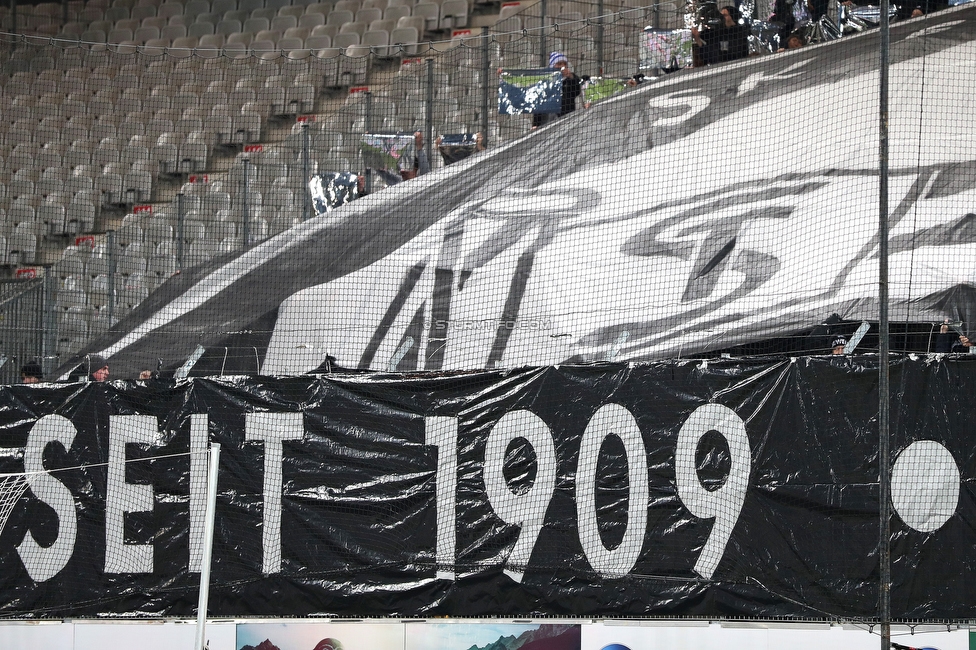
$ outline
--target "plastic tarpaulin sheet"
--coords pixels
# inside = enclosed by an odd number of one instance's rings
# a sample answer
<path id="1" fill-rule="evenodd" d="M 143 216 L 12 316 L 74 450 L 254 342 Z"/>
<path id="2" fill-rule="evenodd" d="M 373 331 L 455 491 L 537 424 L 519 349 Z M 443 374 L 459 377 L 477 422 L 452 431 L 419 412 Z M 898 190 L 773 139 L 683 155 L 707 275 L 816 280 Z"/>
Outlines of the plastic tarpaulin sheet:
<path id="1" fill-rule="evenodd" d="M 877 358 L 867 356 L 551 367 L 437 376 L 352 375 L 21 386 L 0 388 L 0 473 L 37 471 L 0 534 L 0 611 L 4 616 L 191 615 L 196 602 L 206 465 L 186 454 L 221 443 L 210 611 L 211 616 L 643 616 L 873 618 L 878 606 L 878 517 Z M 892 361 L 892 612 L 895 619 L 970 619 L 975 606 L 976 455 L 971 440 L 971 399 L 976 363 L 967 355 Z"/>

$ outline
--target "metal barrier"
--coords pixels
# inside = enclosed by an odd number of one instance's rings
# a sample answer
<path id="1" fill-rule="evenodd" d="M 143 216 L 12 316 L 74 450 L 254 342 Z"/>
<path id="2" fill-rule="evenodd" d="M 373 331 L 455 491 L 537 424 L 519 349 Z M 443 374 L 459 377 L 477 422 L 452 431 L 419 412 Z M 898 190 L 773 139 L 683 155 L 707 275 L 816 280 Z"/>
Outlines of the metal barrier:
<path id="1" fill-rule="evenodd" d="M 20 368 L 27 362 L 38 362 L 45 374 L 57 366 L 57 359 L 49 356 L 54 347 L 53 315 L 51 295 L 52 277 L 23 280 L 0 280 L 0 358 L 4 362 L 0 366 L 0 385 L 20 382 Z"/>

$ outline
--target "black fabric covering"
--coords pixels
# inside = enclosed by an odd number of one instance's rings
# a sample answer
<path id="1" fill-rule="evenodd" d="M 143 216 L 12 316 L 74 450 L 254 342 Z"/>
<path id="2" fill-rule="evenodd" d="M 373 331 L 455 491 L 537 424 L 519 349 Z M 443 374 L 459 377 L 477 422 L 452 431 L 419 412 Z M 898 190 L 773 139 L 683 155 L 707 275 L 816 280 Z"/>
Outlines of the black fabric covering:
<path id="1" fill-rule="evenodd" d="M 618 616 L 727 616 L 873 619 L 878 605 L 878 521 L 877 358 L 855 356 L 566 367 L 419 377 L 353 376 L 168 380 L 6 387 L 0 390 L 0 473 L 23 471 L 22 451 L 40 416 L 59 413 L 78 431 L 69 449 L 51 443 L 44 454 L 46 469 L 75 468 L 55 475 L 72 493 L 78 518 L 78 539 L 67 565 L 50 580 L 31 581 L 16 549 L 29 531 L 48 546 L 58 535 L 57 518 L 31 491 L 18 502 L 0 537 L 0 614 L 8 616 L 193 615 L 199 576 L 187 570 L 189 463 L 186 457 L 191 414 L 206 414 L 209 440 L 222 444 L 210 616 Z M 892 615 L 899 620 L 969 619 L 976 604 L 974 526 L 976 522 L 976 452 L 971 442 L 971 406 L 976 364 L 965 355 L 934 358 L 895 358 L 892 363 L 892 457 L 917 441 L 936 441 L 950 452 L 961 475 L 957 507 L 937 530 L 921 533 L 892 517 Z M 596 573 L 581 548 L 577 487 L 584 431 L 607 408 L 630 412 L 646 451 L 647 522 L 633 567 L 620 577 Z M 693 516 L 676 488 L 676 444 L 682 428 L 700 408 L 730 408 L 745 427 L 751 461 L 742 507 L 713 574 L 707 579 L 694 569 L 714 528 L 713 520 Z M 520 582 L 502 572 L 521 529 L 500 519 L 485 494 L 486 443 L 500 420 L 515 413 L 529 413 L 547 426 L 553 437 L 556 481 Z M 126 543 L 151 544 L 155 556 L 149 573 L 106 573 L 106 465 L 119 416 L 150 415 L 159 426 L 156 445 L 126 445 L 126 459 L 157 458 L 128 468 L 125 482 L 152 486 L 152 511 L 126 516 Z M 266 447 L 244 438 L 248 413 L 300 413 L 304 435 L 282 445 L 281 568 L 269 574 L 262 572 L 263 489 Z M 608 435 L 598 455 L 595 506 L 603 545 L 613 549 L 630 525 L 626 512 L 643 479 L 630 479 L 618 436 Z M 431 417 L 457 421 L 457 506 L 451 517 L 457 541 L 454 562 L 439 563 L 436 554 L 438 467 L 450 460 L 441 447 L 430 445 Z M 709 490 L 722 489 L 734 461 L 723 432 L 704 435 L 695 452 L 697 479 Z M 524 441 L 509 446 L 503 471 L 513 493 L 532 488 L 546 459 Z M 612 431 L 624 432 L 625 420 L 617 418 Z"/>

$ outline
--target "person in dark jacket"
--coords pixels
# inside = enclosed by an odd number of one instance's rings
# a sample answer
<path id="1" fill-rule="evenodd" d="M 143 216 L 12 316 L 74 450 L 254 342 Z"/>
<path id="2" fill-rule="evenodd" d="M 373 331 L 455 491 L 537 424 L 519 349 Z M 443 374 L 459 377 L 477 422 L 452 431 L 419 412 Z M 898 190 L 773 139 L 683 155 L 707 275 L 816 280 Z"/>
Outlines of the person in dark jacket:
<path id="1" fill-rule="evenodd" d="M 706 65 L 726 62 L 748 57 L 749 53 L 749 46 L 748 42 L 749 30 L 747 26 L 738 24 L 742 16 L 735 6 L 725 6 L 720 9 L 722 23 L 717 27 L 706 28 L 700 31 L 696 28 L 692 28 L 692 38 L 700 50 L 702 64 Z"/>
<path id="2" fill-rule="evenodd" d="M 562 71 L 562 102 L 559 117 L 566 115 L 576 110 L 576 100 L 582 93 L 582 79 L 571 70 L 567 56 L 560 52 L 551 52 L 548 67 Z M 533 128 L 543 125 L 556 118 L 550 114 L 533 114 Z"/>
<path id="3" fill-rule="evenodd" d="M 970 353 L 973 347 L 973 343 L 965 334 L 953 329 L 948 320 L 945 320 L 941 325 L 940 330 L 935 337 L 935 347 L 934 351 L 937 353 Z"/>
<path id="4" fill-rule="evenodd" d="M 36 362 L 31 362 L 24 364 L 21 368 L 21 382 L 26 384 L 31 383 L 39 383 L 43 381 L 43 372 L 40 364 Z"/>
<path id="5" fill-rule="evenodd" d="M 69 375 L 69 381 L 77 381 L 104 382 L 108 380 L 110 373 L 107 360 L 102 356 L 95 354 L 88 354 L 85 358 Z"/>
<path id="6" fill-rule="evenodd" d="M 777 49 L 785 49 L 788 37 L 793 33 L 797 26 L 794 12 L 795 0 L 775 0 L 773 7 L 773 12 L 769 18 L 769 23 L 777 28 L 778 32 L 778 38 Z"/>

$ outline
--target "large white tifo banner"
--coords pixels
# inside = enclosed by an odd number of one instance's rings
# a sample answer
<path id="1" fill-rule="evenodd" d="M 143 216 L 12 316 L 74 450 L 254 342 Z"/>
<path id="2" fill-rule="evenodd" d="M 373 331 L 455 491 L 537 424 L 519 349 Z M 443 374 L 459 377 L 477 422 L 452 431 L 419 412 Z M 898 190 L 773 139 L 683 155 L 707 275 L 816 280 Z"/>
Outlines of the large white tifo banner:
<path id="1" fill-rule="evenodd" d="M 579 624 L 568 621 L 562 623 L 448 622 L 335 622 L 279 621 L 236 623 L 218 622 L 207 624 L 208 650 L 480 650 L 545 648 L 549 650 L 775 650 L 821 650 L 828 647 L 849 650 L 876 650 L 881 645 L 877 630 L 870 631 L 867 627 L 813 624 L 710 623 L 706 621 L 646 621 L 641 623 L 609 621 Z M 141 650 L 169 650 L 193 647 L 196 628 L 192 622 L 108 622 L 0 623 L 0 647 L 4 650 L 103 650 L 107 648 L 137 647 Z M 943 650 L 968 650 L 976 640 L 968 630 L 934 626 L 916 627 L 914 631 L 895 626 L 891 639 L 902 646 Z"/>
<path id="2" fill-rule="evenodd" d="M 599 361 L 644 361 L 700 354 L 806 332 L 834 313 L 848 320 L 878 319 L 878 32 L 712 68 L 682 71 L 635 88 L 511 141 L 407 183 L 400 183 L 290 229 L 236 256 L 173 278 L 142 306 L 85 351 L 109 358 L 113 376 L 137 376 L 150 359 L 174 370 L 202 345 L 194 374 L 303 374 L 321 366 L 398 371 L 503 368 Z M 976 55 L 976 7 L 962 7 L 892 27 L 889 177 L 889 299 L 892 322 L 939 322 L 958 305 L 944 293 L 971 285 L 976 243 L 967 224 L 974 209 L 971 101 L 976 77 L 964 71 Z"/>

